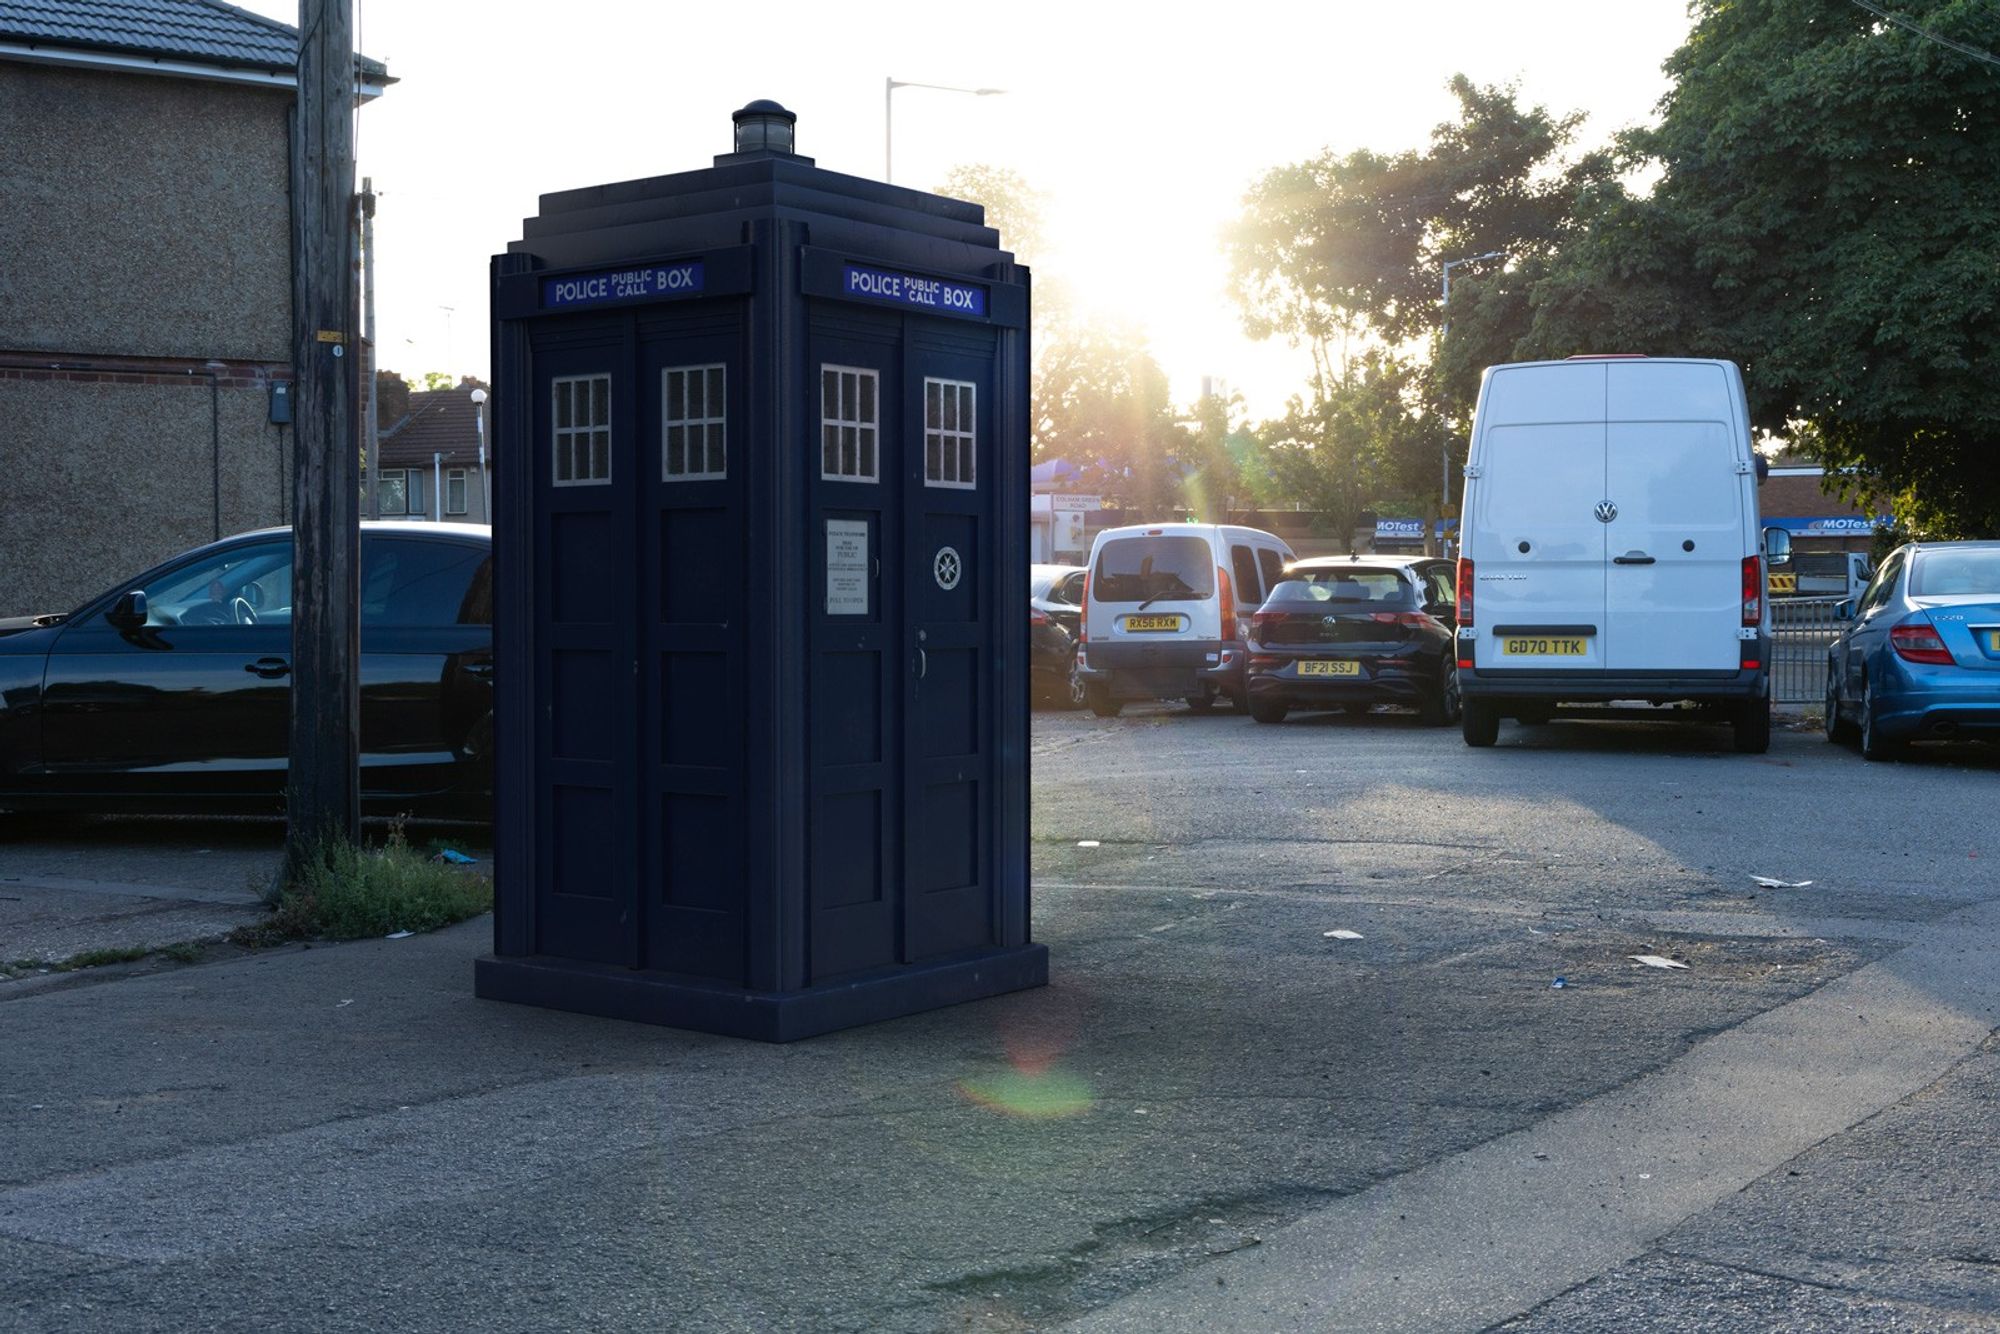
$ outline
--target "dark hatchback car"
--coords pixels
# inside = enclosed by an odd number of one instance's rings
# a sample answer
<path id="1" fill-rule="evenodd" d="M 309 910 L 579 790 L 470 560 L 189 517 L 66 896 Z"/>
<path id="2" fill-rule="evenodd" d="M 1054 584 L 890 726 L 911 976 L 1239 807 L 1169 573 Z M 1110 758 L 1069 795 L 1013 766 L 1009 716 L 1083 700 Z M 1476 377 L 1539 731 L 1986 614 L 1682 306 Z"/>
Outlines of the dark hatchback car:
<path id="1" fill-rule="evenodd" d="M 189 552 L 117 586 L 70 614 L 0 621 L 0 809 L 57 809 L 94 812 L 275 813 L 282 810 L 289 754 L 292 550 L 289 528 L 242 534 Z M 360 783 L 365 812 L 490 821 L 492 777 L 492 539 L 484 526 L 413 522 L 363 523 L 360 551 Z"/>
<path id="2" fill-rule="evenodd" d="M 1866 759 L 1896 759 L 1912 741 L 1964 739 L 2000 741 L 2000 541 L 1907 544 L 1897 549 L 1883 562 L 1860 597 L 1834 609 L 1844 628 L 1828 651 L 1823 724 L 1830 741 L 1856 741 Z"/>
<path id="3" fill-rule="evenodd" d="M 1247 668 L 1249 712 L 1259 723 L 1280 723 L 1290 710 L 1344 710 L 1363 714 L 1378 703 L 1415 706 L 1426 723 L 1445 726 L 1457 722 L 1460 712 L 1455 653 L 1455 570 L 1450 560 L 1380 556 L 1312 559 L 1294 562 L 1251 620 Z"/>
<path id="4" fill-rule="evenodd" d="M 1086 568 L 1079 566 L 1037 564 L 1030 567 L 1030 667 L 1035 686 L 1044 698 L 1073 709 L 1084 705 L 1084 684 L 1075 667 L 1080 633 L 1082 591 Z"/>

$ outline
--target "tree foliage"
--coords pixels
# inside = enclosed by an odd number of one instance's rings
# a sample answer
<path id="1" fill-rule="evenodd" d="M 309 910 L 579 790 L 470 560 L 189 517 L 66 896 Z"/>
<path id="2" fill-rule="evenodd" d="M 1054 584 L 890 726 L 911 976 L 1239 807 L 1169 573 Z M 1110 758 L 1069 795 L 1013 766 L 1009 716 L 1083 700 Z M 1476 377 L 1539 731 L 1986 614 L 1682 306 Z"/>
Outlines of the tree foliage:
<path id="1" fill-rule="evenodd" d="M 1756 425 L 1776 433 L 1799 431 L 1829 469 L 1849 469 L 1849 488 L 1893 499 L 1901 515 L 1937 535 L 2000 532 L 2000 319 L 2000 68 L 1953 46 L 2000 51 L 2000 7 L 1987 0 L 1900 0 L 1895 10 L 1931 36 L 1880 20 L 1862 7 L 1815 0 L 1697 0 L 1692 33 L 1667 66 L 1675 81 L 1656 127 L 1627 135 L 1621 146 L 1629 164 L 1658 171 L 1658 183 L 1646 198 L 1607 188 L 1584 202 L 1587 228 L 1537 285 L 1527 354 L 1558 355 L 1613 343 L 1658 354 L 1726 356 L 1743 364 Z"/>

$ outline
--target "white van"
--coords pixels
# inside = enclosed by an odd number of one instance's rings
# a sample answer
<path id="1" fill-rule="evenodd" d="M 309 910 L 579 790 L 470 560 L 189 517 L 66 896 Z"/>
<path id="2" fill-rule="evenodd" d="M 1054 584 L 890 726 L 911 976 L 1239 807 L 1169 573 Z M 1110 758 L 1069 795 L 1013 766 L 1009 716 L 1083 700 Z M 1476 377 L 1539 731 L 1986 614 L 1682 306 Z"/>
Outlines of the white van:
<path id="1" fill-rule="evenodd" d="M 1561 703 L 1627 701 L 1707 704 L 1691 718 L 1726 716 L 1738 751 L 1761 754 L 1769 745 L 1771 644 L 1765 557 L 1782 566 L 1789 558 L 1789 534 L 1761 528 L 1746 398 L 1739 369 L 1728 361 L 1615 356 L 1491 367 L 1484 374 L 1470 445 L 1458 579 L 1458 663 L 1464 740 L 1475 747 L 1494 744 L 1502 716 L 1539 723 Z"/>
<path id="2" fill-rule="evenodd" d="M 1099 718 L 1115 716 L 1129 699 L 1183 698 L 1197 712 L 1209 709 L 1219 696 L 1228 696 L 1240 710 L 1247 708 L 1244 678 L 1245 627 L 1295 554 L 1281 538 L 1254 528 L 1194 523 L 1164 523 L 1106 529 L 1095 538 L 1088 562 L 1077 667 L 1088 705 Z"/>

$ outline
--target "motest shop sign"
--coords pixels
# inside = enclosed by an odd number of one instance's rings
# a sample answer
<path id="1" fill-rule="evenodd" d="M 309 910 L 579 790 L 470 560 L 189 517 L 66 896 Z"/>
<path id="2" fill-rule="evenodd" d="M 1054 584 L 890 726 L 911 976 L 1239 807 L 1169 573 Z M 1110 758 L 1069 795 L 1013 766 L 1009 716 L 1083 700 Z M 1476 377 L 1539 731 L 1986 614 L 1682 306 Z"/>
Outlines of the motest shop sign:
<path id="1" fill-rule="evenodd" d="M 986 290 L 977 286 L 851 264 L 843 265 L 841 291 L 849 297 L 882 301 L 939 314 L 983 318 L 986 314 Z"/>
<path id="2" fill-rule="evenodd" d="M 1375 527 L 1375 535 L 1377 539 L 1392 539 L 1423 540 L 1425 525 L 1423 519 L 1384 519 L 1378 518 Z"/>
<path id="3" fill-rule="evenodd" d="M 542 305 L 544 309 L 561 309 L 591 306 L 615 302 L 699 295 L 703 289 L 703 264 L 699 261 L 688 261 L 667 265 L 656 265 L 595 273 L 544 278 L 541 285 Z"/>

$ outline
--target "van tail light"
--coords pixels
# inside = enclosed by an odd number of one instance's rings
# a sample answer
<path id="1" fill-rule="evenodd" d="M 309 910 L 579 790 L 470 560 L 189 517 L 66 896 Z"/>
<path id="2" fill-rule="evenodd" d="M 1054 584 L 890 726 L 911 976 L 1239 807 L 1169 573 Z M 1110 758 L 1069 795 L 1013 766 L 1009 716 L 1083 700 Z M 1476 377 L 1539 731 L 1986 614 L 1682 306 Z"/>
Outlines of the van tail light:
<path id="1" fill-rule="evenodd" d="M 1474 564 L 1471 559 L 1462 557 L 1457 561 L 1456 578 L 1457 623 L 1462 629 L 1474 626 Z"/>
<path id="2" fill-rule="evenodd" d="M 1742 599 L 1741 624 L 1745 627 L 1754 627 L 1761 624 L 1765 583 L 1761 556 L 1745 556 L 1742 561 Z"/>
<path id="3" fill-rule="evenodd" d="M 1046 613 L 1037 608 L 1031 608 L 1029 621 L 1032 628 L 1049 624 L 1050 619 Z"/>
<path id="4" fill-rule="evenodd" d="M 1897 655 L 1906 661 L 1923 664 L 1950 665 L 1955 660 L 1949 649 L 1944 645 L 1935 628 L 1927 619 L 1896 625 L 1890 630 L 1890 644 Z"/>
<path id="5" fill-rule="evenodd" d="M 1227 638 L 1240 638 L 1241 632 L 1235 621 L 1235 610 L 1232 588 L 1228 572 L 1218 565 L 1217 572 L 1219 596 L 1219 631 Z"/>
<path id="6" fill-rule="evenodd" d="M 1091 574 L 1087 571 L 1083 579 L 1078 626 L 1078 642 L 1081 644 L 1088 641 L 1088 633 Z"/>

